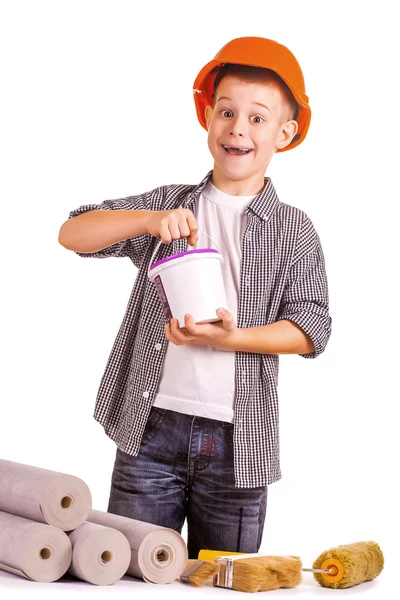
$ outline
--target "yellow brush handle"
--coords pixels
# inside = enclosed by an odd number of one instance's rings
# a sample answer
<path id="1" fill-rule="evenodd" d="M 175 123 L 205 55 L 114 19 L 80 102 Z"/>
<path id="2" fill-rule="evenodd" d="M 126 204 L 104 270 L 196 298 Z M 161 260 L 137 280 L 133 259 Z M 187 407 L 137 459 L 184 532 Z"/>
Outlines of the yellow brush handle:
<path id="1" fill-rule="evenodd" d="M 234 552 L 222 551 L 210 550 L 206 550 L 202 549 L 204 550 L 200 550 L 198 555 L 198 559 L 205 560 L 211 560 L 211 561 L 220 556 L 225 556 L 236 555 L 245 554 L 242 552 Z"/>

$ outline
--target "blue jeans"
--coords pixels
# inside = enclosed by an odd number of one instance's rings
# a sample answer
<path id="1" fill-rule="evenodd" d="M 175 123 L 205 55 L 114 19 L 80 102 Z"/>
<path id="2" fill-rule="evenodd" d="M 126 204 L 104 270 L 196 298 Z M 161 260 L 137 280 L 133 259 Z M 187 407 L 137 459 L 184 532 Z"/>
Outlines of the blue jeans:
<path id="1" fill-rule="evenodd" d="M 267 486 L 247 489 L 234 487 L 233 424 L 180 413 L 152 406 L 143 436 L 138 456 L 133 457 L 117 449 L 111 485 L 108 512 L 173 529 L 180 533 L 186 517 L 187 522 L 189 558 L 196 558 L 201 549 L 248 552 L 258 552 L 261 543 L 267 503 Z"/>

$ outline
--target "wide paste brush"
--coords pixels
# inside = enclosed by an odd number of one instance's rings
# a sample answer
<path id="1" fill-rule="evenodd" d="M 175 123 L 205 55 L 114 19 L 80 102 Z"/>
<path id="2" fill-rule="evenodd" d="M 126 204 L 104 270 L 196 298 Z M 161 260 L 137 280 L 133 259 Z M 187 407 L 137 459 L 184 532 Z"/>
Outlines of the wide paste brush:
<path id="1" fill-rule="evenodd" d="M 292 588 L 300 584 L 302 576 L 301 572 L 302 568 L 302 563 L 299 557 L 295 556 L 277 556 L 251 555 L 231 556 L 220 556 L 215 559 L 219 568 L 213 579 L 213 585 L 216 587 L 223 587 L 240 591 L 249 592 L 266 591 L 284 588 Z"/>

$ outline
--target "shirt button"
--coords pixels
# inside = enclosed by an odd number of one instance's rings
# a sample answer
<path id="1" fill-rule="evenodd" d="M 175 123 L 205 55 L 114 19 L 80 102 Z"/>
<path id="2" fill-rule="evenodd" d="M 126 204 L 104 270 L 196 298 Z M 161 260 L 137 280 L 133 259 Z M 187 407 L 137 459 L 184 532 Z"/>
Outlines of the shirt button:
<path id="1" fill-rule="evenodd" d="M 155 348 L 158 352 L 160 350 L 162 346 L 160 345 L 162 344 L 159 343 L 155 344 Z"/>
<path id="2" fill-rule="evenodd" d="M 150 392 L 147 391 L 143 392 L 143 396 L 144 398 L 148 398 L 149 397 L 149 393 Z"/>

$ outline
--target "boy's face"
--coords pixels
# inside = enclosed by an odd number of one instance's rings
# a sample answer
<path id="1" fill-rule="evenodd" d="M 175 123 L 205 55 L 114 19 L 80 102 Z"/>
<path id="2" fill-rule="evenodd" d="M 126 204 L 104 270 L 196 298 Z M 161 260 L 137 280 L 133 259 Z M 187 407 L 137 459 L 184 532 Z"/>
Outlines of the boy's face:
<path id="1" fill-rule="evenodd" d="M 297 122 L 289 119 L 289 111 L 279 88 L 272 84 L 250 83 L 238 80 L 231 76 L 226 76 L 218 86 L 214 106 L 206 106 L 205 116 L 208 130 L 208 145 L 214 160 L 214 173 L 221 184 L 229 180 L 247 182 L 250 187 L 245 187 L 244 196 L 247 190 L 258 186 L 258 191 L 249 192 L 248 195 L 260 192 L 264 184 L 264 173 L 276 149 L 286 147 L 298 130 Z M 251 151 L 238 154 L 229 153 L 224 146 L 242 147 Z"/>

